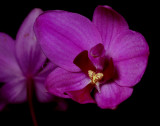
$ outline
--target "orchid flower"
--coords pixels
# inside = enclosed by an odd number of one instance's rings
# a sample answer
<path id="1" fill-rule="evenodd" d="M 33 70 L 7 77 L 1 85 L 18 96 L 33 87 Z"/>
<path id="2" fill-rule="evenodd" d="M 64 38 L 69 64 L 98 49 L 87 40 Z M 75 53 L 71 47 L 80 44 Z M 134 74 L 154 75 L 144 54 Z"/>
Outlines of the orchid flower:
<path id="1" fill-rule="evenodd" d="M 127 23 L 123 17 L 109 6 L 98 6 L 95 10 L 93 16 L 93 20 L 91 21 L 85 17 L 79 14 L 65 11 L 58 10 L 48 11 L 44 13 L 37 18 L 34 26 L 34 30 L 37 38 L 46 56 L 54 63 L 58 66 L 55 70 L 50 73 L 45 83 L 48 91 L 53 94 L 65 98 L 70 98 L 77 102 L 82 104 L 89 103 L 96 103 L 100 108 L 107 109 L 113 109 L 117 107 L 120 103 L 124 101 L 131 96 L 133 91 L 133 87 L 140 81 L 145 71 L 147 65 L 149 53 L 149 48 L 147 43 L 144 37 L 140 33 L 130 30 Z"/>
<path id="2" fill-rule="evenodd" d="M 37 122 L 36 122 L 33 108 L 32 103 L 33 90 L 35 90 L 35 93 L 39 102 L 48 102 L 54 99 L 56 97 L 50 94 L 49 94 L 44 85 L 44 82 L 47 76 L 50 72 L 56 68 L 56 65 L 52 64 L 43 53 L 38 43 L 37 42 L 35 35 L 33 31 L 33 25 L 35 20 L 42 12 L 42 10 L 38 9 L 33 9 L 30 13 L 26 18 L 20 28 L 16 37 L 16 40 L 13 40 L 11 37 L 4 33 L 0 33 L 0 82 L 4 84 L 3 85 L 0 89 L 0 108 L 4 107 L 6 103 L 20 103 L 25 102 L 28 100 L 32 116 L 34 123 L 34 125 L 37 125 Z"/>

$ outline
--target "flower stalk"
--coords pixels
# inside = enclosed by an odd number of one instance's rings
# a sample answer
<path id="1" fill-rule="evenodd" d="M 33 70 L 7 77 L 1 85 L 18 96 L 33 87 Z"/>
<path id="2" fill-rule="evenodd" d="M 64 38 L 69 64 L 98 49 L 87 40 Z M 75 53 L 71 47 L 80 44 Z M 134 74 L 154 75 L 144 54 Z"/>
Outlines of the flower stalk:
<path id="1" fill-rule="evenodd" d="M 32 119 L 34 126 L 38 126 L 38 124 L 36 118 L 34 109 L 33 104 L 33 98 L 32 100 L 33 96 L 33 83 L 34 83 L 33 79 L 29 78 L 27 81 L 27 95 L 29 107 Z"/>

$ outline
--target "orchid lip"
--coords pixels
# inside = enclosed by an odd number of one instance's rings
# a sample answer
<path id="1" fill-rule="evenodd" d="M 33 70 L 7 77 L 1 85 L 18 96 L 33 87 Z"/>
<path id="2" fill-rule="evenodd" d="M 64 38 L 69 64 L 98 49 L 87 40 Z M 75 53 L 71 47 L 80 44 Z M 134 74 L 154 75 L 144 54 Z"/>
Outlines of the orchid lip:
<path id="1" fill-rule="evenodd" d="M 90 55 L 86 49 L 85 51 L 83 51 L 79 54 L 77 56 L 73 62 L 74 62 L 74 64 L 78 66 L 82 71 L 84 73 L 90 78 L 90 83 L 87 85 L 91 84 L 94 85 L 97 90 L 100 94 L 101 90 L 100 92 L 100 84 L 101 84 L 112 79 L 113 77 L 114 79 L 114 67 L 113 63 L 112 58 L 109 59 L 105 57 L 104 53 L 104 51 L 102 55 L 100 54 L 97 56 L 99 57 L 90 56 Z M 103 49 L 102 46 L 103 47 L 101 44 L 97 44 L 99 45 L 94 46 L 90 52 L 97 54 Z M 98 64 L 100 63 L 101 68 L 103 69 L 97 69 L 97 66 L 95 65 Z M 102 49 L 100 49 L 99 50 L 100 46 Z M 94 63 L 97 63 L 95 64 L 93 64 L 93 63 L 94 60 Z M 98 57 L 98 62 L 97 60 Z M 96 57 L 96 60 L 95 59 Z"/>

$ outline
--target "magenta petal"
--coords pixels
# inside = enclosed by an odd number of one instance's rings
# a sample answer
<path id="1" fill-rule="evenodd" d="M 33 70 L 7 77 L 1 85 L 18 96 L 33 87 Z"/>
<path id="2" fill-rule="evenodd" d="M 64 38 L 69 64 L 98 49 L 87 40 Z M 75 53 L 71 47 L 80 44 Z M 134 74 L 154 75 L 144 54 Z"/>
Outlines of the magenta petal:
<path id="1" fill-rule="evenodd" d="M 96 68 L 98 70 L 102 71 L 104 66 L 106 56 L 105 58 L 105 52 L 106 52 L 104 48 L 103 44 L 100 43 L 90 49 L 89 54 L 90 55 L 88 55 L 90 59 Z"/>
<path id="2" fill-rule="evenodd" d="M 50 62 L 49 61 L 45 67 L 42 67 L 42 69 L 34 78 L 37 80 L 43 80 L 44 79 L 45 80 L 48 75 L 55 69 L 58 67 L 54 64 Z"/>
<path id="3" fill-rule="evenodd" d="M 128 25 L 124 18 L 114 10 L 111 7 L 107 6 L 99 6 L 95 9 L 93 17 L 93 22 L 97 27 L 99 31 L 101 34 L 104 46 L 107 51 L 108 48 L 110 43 L 114 38 L 117 34 L 121 33 L 123 30 L 128 29 Z"/>
<path id="4" fill-rule="evenodd" d="M 78 73 L 69 72 L 61 68 L 56 68 L 48 77 L 46 81 L 46 87 L 49 92 L 54 94 L 55 95 L 66 98 L 70 98 L 71 97 L 66 94 L 68 91 L 72 91 L 79 90 L 83 88 L 88 84 L 89 84 L 90 80 L 85 74 L 80 72 Z"/>
<path id="5" fill-rule="evenodd" d="M 70 91 L 66 93 L 71 97 L 71 98 L 77 102 L 82 104 L 89 103 L 95 103 L 95 101 L 91 96 L 91 91 L 93 90 L 94 86 L 93 84 L 88 84 L 87 86 L 82 89 L 74 91 Z"/>
<path id="6" fill-rule="evenodd" d="M 42 80 L 35 80 L 35 88 L 36 94 L 38 101 L 43 102 L 49 102 L 53 100 L 54 98 L 55 97 L 46 90 L 48 89 L 46 89 L 44 84 L 45 80 L 46 79 Z"/>
<path id="7" fill-rule="evenodd" d="M 16 60 L 15 53 L 15 42 L 11 37 L 4 33 L 0 33 L 0 82 L 5 82 L 11 80 L 17 76 L 21 75 L 21 71 Z"/>
<path id="8" fill-rule="evenodd" d="M 26 86 L 26 80 L 24 78 L 20 77 L 19 77 L 16 79 L 6 83 L 1 89 L 1 93 L 4 98 L 10 103 L 21 103 L 27 101 L 27 97 Z"/>
<path id="9" fill-rule="evenodd" d="M 102 42 L 101 37 L 98 31 L 95 26 L 90 20 L 83 16 L 78 14 L 64 11 L 60 11 L 58 10 L 56 11 L 49 11 L 39 16 L 36 21 L 35 24 L 34 28 L 36 36 L 40 43 L 43 50 L 47 57 L 57 65 L 69 71 L 73 71 L 76 72 L 81 70 L 73 63 L 73 61 L 78 54 L 84 50 L 88 50 L 95 45 Z"/>
<path id="10" fill-rule="evenodd" d="M 105 50 L 103 44 L 100 43 L 90 49 L 90 54 L 91 56 L 97 58 L 95 57 L 100 57 L 104 56 L 105 52 Z"/>
<path id="11" fill-rule="evenodd" d="M 116 80 L 114 81 L 118 82 L 116 83 L 122 86 L 127 86 L 131 87 L 138 83 L 142 77 L 145 71 L 147 64 L 148 60 L 147 56 L 143 56 L 141 57 L 131 58 L 131 59 L 123 61 L 117 62 L 116 61 L 115 66 L 118 72 L 118 76 Z"/>
<path id="12" fill-rule="evenodd" d="M 35 20 L 42 12 L 42 10 L 35 8 L 37 9 L 32 10 L 26 18 L 20 28 L 17 35 L 16 40 L 16 53 L 18 61 L 22 70 L 25 75 L 28 74 L 34 74 L 41 68 L 43 64 L 46 59 L 46 58 L 42 52 L 40 47 L 39 44 L 36 39 L 35 35 L 33 31 L 33 25 L 35 21 Z"/>
<path id="13" fill-rule="evenodd" d="M 35 89 L 37 98 L 40 102 L 48 102 L 54 99 L 54 96 L 53 95 L 48 93 L 47 89 L 45 88 L 45 84 L 46 76 L 47 78 L 48 74 L 52 72 L 52 70 L 54 70 L 57 66 L 49 62 L 38 75 L 37 74 L 35 78 L 34 76 L 35 85 Z"/>
<path id="14" fill-rule="evenodd" d="M 141 78 L 145 70 L 147 65 L 149 52 L 149 48 L 147 43 L 144 38 L 141 34 L 133 31 L 127 31 L 118 35 L 115 39 L 110 45 L 110 47 L 108 51 L 108 55 L 112 57 L 115 67 L 118 73 L 118 77 L 116 81 L 119 85 L 124 86 L 133 86 L 140 81 Z"/>
<path id="15" fill-rule="evenodd" d="M 131 88 L 118 86 L 117 84 L 113 82 L 114 83 L 108 83 L 102 86 L 101 89 L 101 93 L 96 93 L 95 98 L 97 103 L 100 108 L 107 109 L 105 108 L 113 109 L 117 107 L 117 105 L 118 105 L 122 102 L 126 100 L 126 99 L 130 97 L 133 91 L 133 89 Z"/>

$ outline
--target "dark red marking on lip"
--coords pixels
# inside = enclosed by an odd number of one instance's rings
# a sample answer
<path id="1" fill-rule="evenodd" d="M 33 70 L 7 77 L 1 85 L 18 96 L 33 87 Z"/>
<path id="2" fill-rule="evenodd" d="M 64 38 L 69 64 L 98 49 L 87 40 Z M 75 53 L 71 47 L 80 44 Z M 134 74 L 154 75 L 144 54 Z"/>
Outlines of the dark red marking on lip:
<path id="1" fill-rule="evenodd" d="M 88 75 L 88 70 L 96 71 L 96 69 L 92 62 L 91 61 L 88 57 L 88 51 L 86 50 L 84 51 L 83 51 L 74 59 L 73 63 L 79 67 L 82 71 L 83 72 L 87 75 Z"/>

